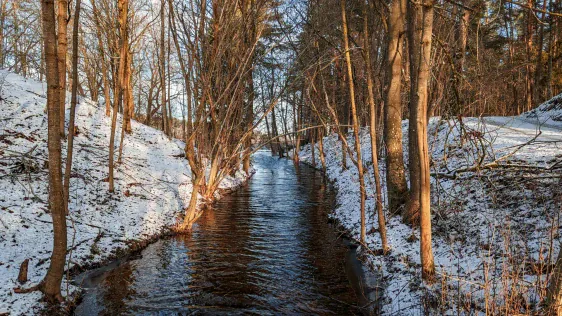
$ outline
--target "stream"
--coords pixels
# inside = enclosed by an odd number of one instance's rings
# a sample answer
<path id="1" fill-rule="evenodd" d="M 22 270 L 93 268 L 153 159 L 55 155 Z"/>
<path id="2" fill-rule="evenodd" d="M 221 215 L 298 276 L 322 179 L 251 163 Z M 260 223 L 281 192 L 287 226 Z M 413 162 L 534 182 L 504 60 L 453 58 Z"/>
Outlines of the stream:
<path id="1" fill-rule="evenodd" d="M 165 238 L 150 245 L 138 255 L 120 260 L 101 268 L 83 273 L 75 278 L 74 282 L 86 288 L 83 298 L 75 311 L 75 315 L 206 314 L 377 314 L 377 277 L 363 269 L 356 256 L 356 246 L 336 231 L 334 225 L 328 223 L 328 213 L 333 210 L 335 203 L 335 191 L 319 171 L 304 165 L 295 167 L 292 161 L 271 156 L 268 152 L 259 151 L 252 157 L 256 173 L 245 186 L 222 198 L 201 216 L 190 234 Z"/>

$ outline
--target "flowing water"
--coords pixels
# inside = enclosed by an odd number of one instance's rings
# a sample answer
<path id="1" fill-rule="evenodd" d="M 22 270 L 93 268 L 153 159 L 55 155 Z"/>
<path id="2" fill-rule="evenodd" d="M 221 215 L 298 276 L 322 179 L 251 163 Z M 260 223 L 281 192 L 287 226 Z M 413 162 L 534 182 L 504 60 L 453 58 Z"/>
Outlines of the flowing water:
<path id="1" fill-rule="evenodd" d="M 79 315 L 160 314 L 371 314 L 376 313 L 376 278 L 364 272 L 355 255 L 355 247 L 337 233 L 334 227 L 328 223 L 327 215 L 334 207 L 335 193 L 320 173 L 309 167 L 302 165 L 296 168 L 291 161 L 274 157 L 259 151 L 253 158 L 257 172 L 247 185 L 217 202 L 211 210 L 207 210 L 194 226 L 191 234 L 163 239 L 149 246 L 137 257 L 119 261 L 103 268 L 85 273 L 74 280 L 87 288 L 82 302 L 74 312 Z"/>

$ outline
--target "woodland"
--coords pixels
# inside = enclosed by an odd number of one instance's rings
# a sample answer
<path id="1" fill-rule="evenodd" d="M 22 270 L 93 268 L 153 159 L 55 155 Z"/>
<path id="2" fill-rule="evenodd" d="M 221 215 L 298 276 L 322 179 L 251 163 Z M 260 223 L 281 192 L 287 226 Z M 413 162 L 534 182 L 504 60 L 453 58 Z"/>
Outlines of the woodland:
<path id="1" fill-rule="evenodd" d="M 562 315 L 562 250 L 560 243 L 562 108 L 562 8 L 561 0 L 8 0 L 0 0 L 0 185 L 0 240 L 4 254 L 0 261 L 0 314 L 71 313 L 80 288 L 69 284 L 72 274 L 120 257 L 117 249 L 130 249 L 132 242 L 145 245 L 165 234 L 188 234 L 211 203 L 252 179 L 254 153 L 266 149 L 274 156 L 319 169 L 338 190 L 333 215 L 339 230 L 357 243 L 364 268 L 381 273 L 384 286 L 381 314 Z"/>

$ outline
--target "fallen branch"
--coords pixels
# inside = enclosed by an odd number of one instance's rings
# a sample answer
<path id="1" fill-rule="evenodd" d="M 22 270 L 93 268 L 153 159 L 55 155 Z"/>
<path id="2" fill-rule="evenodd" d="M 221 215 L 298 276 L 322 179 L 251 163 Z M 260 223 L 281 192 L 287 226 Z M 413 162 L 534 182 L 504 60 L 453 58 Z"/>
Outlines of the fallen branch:
<path id="1" fill-rule="evenodd" d="M 558 162 L 548 167 L 543 167 L 531 165 L 527 165 L 513 164 L 508 163 L 502 164 L 501 162 L 506 160 L 512 156 L 524 147 L 534 142 L 542 133 L 540 130 L 533 138 L 526 142 L 522 144 L 517 146 L 517 148 L 508 154 L 497 159 L 489 163 L 485 164 L 483 162 L 483 157 L 479 160 L 478 164 L 468 167 L 456 169 L 451 172 L 439 172 L 431 173 L 430 175 L 437 178 L 441 177 L 451 179 L 457 179 L 459 174 L 463 173 L 470 172 L 500 168 L 509 168 L 530 169 L 547 170 L 551 170 L 560 163 Z"/>

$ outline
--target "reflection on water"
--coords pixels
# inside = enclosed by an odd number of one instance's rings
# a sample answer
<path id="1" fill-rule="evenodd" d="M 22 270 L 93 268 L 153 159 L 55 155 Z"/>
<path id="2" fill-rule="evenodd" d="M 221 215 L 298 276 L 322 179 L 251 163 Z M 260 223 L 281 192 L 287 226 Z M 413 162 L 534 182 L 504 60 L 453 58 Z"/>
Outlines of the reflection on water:
<path id="1" fill-rule="evenodd" d="M 369 304 L 369 295 L 363 293 L 365 278 L 352 250 L 327 222 L 327 214 L 334 206 L 334 192 L 319 173 L 303 165 L 296 169 L 290 161 L 274 157 L 259 151 L 254 157 L 254 163 L 258 171 L 246 186 L 217 202 L 213 210 L 206 211 L 194 227 L 191 234 L 162 240 L 146 248 L 138 258 L 115 264 L 111 267 L 84 274 L 79 282 L 90 288 L 76 311 L 78 315 L 107 314 L 167 314 L 184 313 L 207 314 L 272 314 L 361 314 L 369 311 L 357 307 L 368 305 L 373 308 L 374 304 Z"/>

